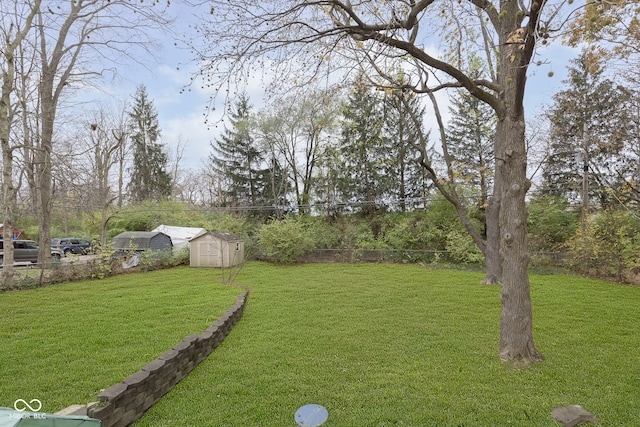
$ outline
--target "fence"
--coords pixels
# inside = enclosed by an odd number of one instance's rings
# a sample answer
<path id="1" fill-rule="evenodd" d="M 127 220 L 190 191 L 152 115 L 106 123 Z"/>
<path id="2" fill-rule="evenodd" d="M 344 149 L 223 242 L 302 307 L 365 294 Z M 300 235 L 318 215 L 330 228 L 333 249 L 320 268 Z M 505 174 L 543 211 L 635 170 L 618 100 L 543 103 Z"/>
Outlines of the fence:
<path id="1" fill-rule="evenodd" d="M 387 249 L 383 250 L 361 249 L 318 249 L 305 254 L 301 261 L 310 263 L 317 262 L 356 263 L 365 262 L 372 262 L 442 264 L 455 264 L 449 251 L 441 250 L 395 250 Z M 562 266 L 566 258 L 565 252 L 533 252 L 531 265 L 542 266 Z"/>
<path id="2" fill-rule="evenodd" d="M 360 249 L 320 249 L 312 251 L 305 255 L 303 261 L 308 262 L 332 262 L 347 263 L 370 262 L 413 263 L 426 263 L 449 262 L 449 255 L 448 251 L 431 250 L 382 250 Z"/>

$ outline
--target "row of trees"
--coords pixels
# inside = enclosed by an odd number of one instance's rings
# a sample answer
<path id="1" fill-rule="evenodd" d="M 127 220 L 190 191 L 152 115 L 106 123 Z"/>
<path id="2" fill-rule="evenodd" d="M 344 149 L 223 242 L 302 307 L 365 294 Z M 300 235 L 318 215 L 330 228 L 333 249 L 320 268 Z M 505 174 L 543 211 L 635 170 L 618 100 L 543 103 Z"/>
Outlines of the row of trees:
<path id="1" fill-rule="evenodd" d="M 420 205 L 429 195 L 429 185 L 415 149 L 422 131 L 411 121 L 412 116 L 423 117 L 424 111 L 415 96 L 407 93 L 380 94 L 359 81 L 343 102 L 341 97 L 314 92 L 302 97 L 292 97 L 279 104 L 283 107 L 269 107 L 256 113 L 252 112 L 246 95 L 241 97 L 230 116 L 230 125 L 221 137 L 213 143 L 208 165 L 211 175 L 219 177 L 219 195 L 213 204 L 240 211 L 262 207 L 260 215 L 274 215 L 280 218 L 286 210 L 304 214 L 324 212 L 331 216 L 344 211 L 363 211 L 371 216 L 377 209 L 406 210 L 408 201 Z"/>
<path id="2" fill-rule="evenodd" d="M 254 114 L 245 95 L 236 105 L 224 135 L 212 145 L 209 166 L 210 176 L 219 176 L 218 197 L 212 204 L 239 212 L 253 209 L 252 216 L 281 218 L 283 212 L 320 213 L 332 217 L 341 212 L 361 212 L 370 216 L 376 211 L 403 211 L 426 206 L 436 193 L 428 168 L 453 169 L 453 174 L 436 182 L 444 190 L 454 187 L 459 195 L 458 201 L 475 221 L 475 229 L 482 233 L 486 227 L 484 212 L 493 189 L 495 115 L 484 104 L 465 92 L 457 92 L 451 100 L 450 119 L 444 133 L 444 155 L 429 145 L 430 167 L 420 164 L 420 144 L 429 141 L 421 126 L 425 111 L 415 94 L 401 91 L 385 92 L 366 87 L 360 80 L 342 101 L 315 93 L 305 97 L 296 97 Z M 636 183 L 640 179 L 638 133 L 640 122 L 640 93 L 634 85 L 614 82 L 584 53 L 572 61 L 564 89 L 555 95 L 552 103 L 537 124 L 544 129 L 529 140 L 530 150 L 537 148 L 543 155 L 533 169 L 539 171 L 532 194 L 555 202 L 565 200 L 569 209 L 582 212 L 584 221 L 590 211 L 617 207 L 637 209 Z M 422 118 L 414 123 L 412 117 Z"/>
<path id="3" fill-rule="evenodd" d="M 246 96 L 241 97 L 230 114 L 229 126 L 218 140 L 214 141 L 208 163 L 202 170 L 179 174 L 176 163 L 171 177 L 166 151 L 159 141 L 160 133 L 156 112 L 144 86 L 138 88 L 132 103 L 92 112 L 85 118 L 67 151 L 57 152 L 53 168 L 58 183 L 53 210 L 89 212 L 98 207 L 102 210 L 102 240 L 106 235 L 106 223 L 123 203 L 174 198 L 191 204 L 249 213 L 262 218 L 281 217 L 286 212 L 325 214 L 332 217 L 342 212 L 404 211 L 423 206 L 434 197 L 434 184 L 426 168 L 420 164 L 421 143 L 427 145 L 432 169 L 447 169 L 446 157 L 438 152 L 421 127 L 425 111 L 415 94 L 404 91 L 377 91 L 359 81 L 345 97 L 318 92 L 297 96 L 254 113 Z M 580 183 L 586 179 L 593 200 L 607 202 L 632 199 L 637 170 L 628 166 L 638 162 L 633 130 L 638 117 L 633 107 L 638 92 L 603 78 L 603 70 L 588 71 L 584 56 L 575 60 L 564 90 L 557 95 L 545 118 L 549 132 L 540 134 L 528 144 L 548 145 L 546 158 L 541 167 L 542 179 L 535 193 L 565 198 L 575 205 L 581 201 Z M 495 117 L 487 107 L 469 94 L 458 92 L 451 99 L 450 120 L 445 130 L 447 157 L 453 171 L 450 177 L 440 178 L 438 184 L 455 183 L 466 211 L 477 221 L 473 227 L 482 234 L 486 226 L 484 212 L 493 187 L 493 144 Z M 583 127 L 582 123 L 600 131 L 590 137 L 592 160 L 589 175 L 581 174 L 582 165 L 574 165 L 583 149 Z M 589 94 L 593 88 L 608 95 L 599 97 Z M 610 165 L 609 175 L 602 174 L 603 164 Z M 79 152 L 84 152 L 84 161 L 78 162 Z M 577 96 L 587 99 L 578 103 Z"/>
<path id="4" fill-rule="evenodd" d="M 62 123 L 77 122 L 78 109 L 67 107 L 82 88 L 87 88 L 105 73 L 107 69 L 124 57 L 150 51 L 153 41 L 150 31 L 168 26 L 161 5 L 121 0 L 106 2 L 91 0 L 79 0 L 52 5 L 39 0 L 2 2 L 0 6 L 0 26 L 2 33 L 2 53 L 0 60 L 2 75 L 2 91 L 0 99 L 0 140 L 3 162 L 2 202 L 4 230 L 3 238 L 9 241 L 17 207 L 17 198 L 23 182 L 27 182 L 27 206 L 31 207 L 38 221 L 38 232 L 40 247 L 39 261 L 43 263 L 49 258 L 51 218 L 56 193 L 65 183 L 57 178 L 74 174 L 68 170 L 55 170 L 64 140 L 71 141 L 73 137 L 64 134 Z M 11 280 L 13 259 L 12 245 L 5 245 L 3 274 L 6 280 Z M 95 158 L 103 169 L 109 162 L 97 148 Z M 122 134 L 116 129 L 103 129 L 121 142 Z M 103 175 L 103 195 L 106 194 Z M 94 131 L 99 129 L 94 121 Z"/>

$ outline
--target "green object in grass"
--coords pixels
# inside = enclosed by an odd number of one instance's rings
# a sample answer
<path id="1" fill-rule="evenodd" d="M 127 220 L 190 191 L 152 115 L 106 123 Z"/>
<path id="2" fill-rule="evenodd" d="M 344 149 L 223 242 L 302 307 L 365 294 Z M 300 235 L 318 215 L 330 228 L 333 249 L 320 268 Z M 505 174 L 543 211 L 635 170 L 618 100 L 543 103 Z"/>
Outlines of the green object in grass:
<path id="1" fill-rule="evenodd" d="M 20 411 L 7 408 L 0 408 L 0 427 L 101 427 L 101 422 L 100 420 L 82 416 L 74 416 L 68 415 L 64 416 L 37 412 Z"/>

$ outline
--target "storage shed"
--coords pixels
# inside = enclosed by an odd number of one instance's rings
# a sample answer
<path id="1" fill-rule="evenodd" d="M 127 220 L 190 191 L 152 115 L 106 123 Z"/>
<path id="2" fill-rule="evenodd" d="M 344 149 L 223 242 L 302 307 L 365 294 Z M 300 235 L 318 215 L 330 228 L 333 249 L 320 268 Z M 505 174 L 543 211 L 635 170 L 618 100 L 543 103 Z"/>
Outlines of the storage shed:
<path id="1" fill-rule="evenodd" d="M 244 262 L 244 243 L 243 239 L 233 234 L 220 232 L 208 232 L 190 240 L 190 267 L 209 267 L 224 268 L 238 265 Z"/>
<path id="2" fill-rule="evenodd" d="M 166 251 L 170 252 L 172 249 L 172 244 L 171 237 L 161 232 L 123 232 L 113 238 L 113 249 L 117 251 L 137 251 L 139 252 L 147 250 L 158 251 Z"/>

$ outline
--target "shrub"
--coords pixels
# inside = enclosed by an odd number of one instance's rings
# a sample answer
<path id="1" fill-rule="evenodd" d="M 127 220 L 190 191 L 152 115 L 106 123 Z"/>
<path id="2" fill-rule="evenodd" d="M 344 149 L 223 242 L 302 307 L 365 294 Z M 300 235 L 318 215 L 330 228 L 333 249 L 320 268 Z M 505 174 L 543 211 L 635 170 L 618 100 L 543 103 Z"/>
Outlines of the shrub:
<path id="1" fill-rule="evenodd" d="M 313 233 L 305 226 L 305 222 L 299 218 L 290 216 L 283 221 L 273 221 L 270 223 L 262 226 L 258 232 L 258 243 L 264 251 L 264 255 L 269 259 L 276 262 L 285 263 L 293 263 L 298 261 L 308 252 L 316 248 Z"/>
<path id="2" fill-rule="evenodd" d="M 638 251 L 640 244 L 639 234 L 640 230 L 640 220 L 632 215 L 627 211 L 618 211 L 606 210 L 590 218 L 584 229 L 579 230 L 569 244 L 569 263 L 571 268 L 578 273 L 583 274 L 622 281 L 630 274 L 637 273 L 640 268 L 640 255 Z"/>
<path id="3" fill-rule="evenodd" d="M 224 232 L 228 232 L 243 238 L 244 242 L 244 247 L 245 259 L 251 259 L 257 251 L 257 239 L 256 235 L 260 225 L 255 221 L 249 218 L 243 217 L 239 217 L 226 213 L 212 212 L 201 226 L 209 231 Z"/>
<path id="4" fill-rule="evenodd" d="M 411 213 L 399 215 L 394 226 L 387 231 L 385 238 L 389 246 L 394 249 L 403 250 L 445 250 L 446 242 L 446 235 L 441 227 L 431 221 L 426 213 Z"/>
<path id="5" fill-rule="evenodd" d="M 532 251 L 552 252 L 565 250 L 567 242 L 575 235 L 579 225 L 579 218 L 577 213 L 570 210 L 568 203 L 565 199 L 557 197 L 540 197 L 531 201 L 528 205 L 529 214 L 527 223 L 529 234 L 529 244 Z"/>
<path id="6" fill-rule="evenodd" d="M 467 264 L 479 264 L 484 262 L 484 256 L 480 250 L 473 241 L 467 232 L 454 229 L 447 234 L 447 243 L 446 248 L 452 261 L 456 263 Z"/>

